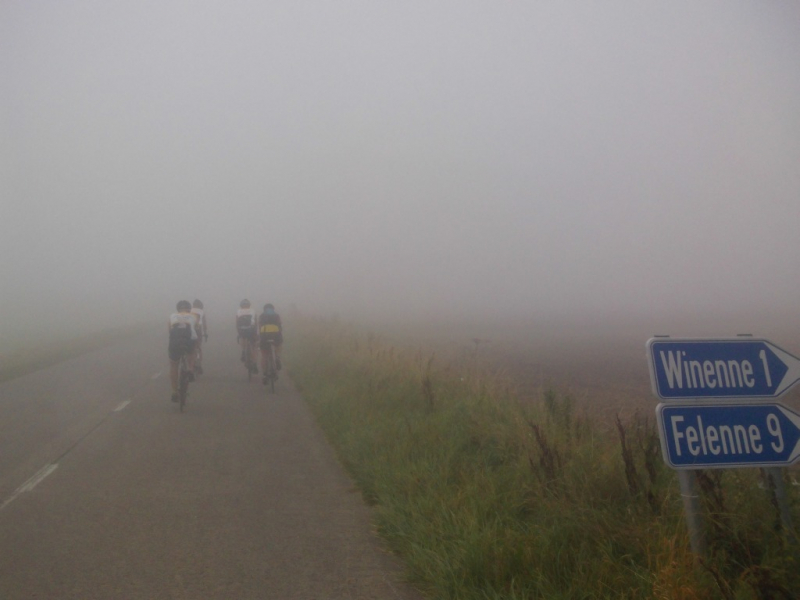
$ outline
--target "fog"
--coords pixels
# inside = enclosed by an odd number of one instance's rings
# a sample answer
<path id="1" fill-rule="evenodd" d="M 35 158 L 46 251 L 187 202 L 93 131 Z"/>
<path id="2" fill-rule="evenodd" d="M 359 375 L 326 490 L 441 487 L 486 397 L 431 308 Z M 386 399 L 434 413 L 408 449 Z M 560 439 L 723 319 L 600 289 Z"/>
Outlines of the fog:
<path id="1" fill-rule="evenodd" d="M 0 335 L 15 335 L 46 323 L 106 325 L 167 316 L 178 299 L 204 299 L 209 316 L 234 313 L 240 299 L 377 320 L 454 319 L 490 315 L 527 321 L 636 317 L 662 323 L 665 315 L 790 314 L 800 299 L 800 9 L 796 2 L 375 2 L 232 1 L 32 2 L 4 0 L 0 13 Z"/>

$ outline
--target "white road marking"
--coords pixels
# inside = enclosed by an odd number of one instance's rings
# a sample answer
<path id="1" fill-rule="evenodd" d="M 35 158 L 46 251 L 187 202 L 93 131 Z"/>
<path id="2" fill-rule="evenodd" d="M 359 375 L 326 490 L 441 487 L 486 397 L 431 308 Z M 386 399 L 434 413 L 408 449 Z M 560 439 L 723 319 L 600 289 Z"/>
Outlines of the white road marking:
<path id="1" fill-rule="evenodd" d="M 24 483 L 0 506 L 0 511 L 8 505 L 21 494 L 23 493 L 32 491 L 38 484 L 57 469 L 59 463 L 55 463 L 46 465 Z"/>
<path id="2" fill-rule="evenodd" d="M 58 462 L 57 463 L 49 464 L 44 467 L 19 488 L 19 492 L 30 492 L 42 481 L 56 470 L 58 466 Z"/>
<path id="3" fill-rule="evenodd" d="M 130 404 L 131 400 L 128 400 L 124 401 L 118 406 L 114 409 L 114 412 L 118 412 L 122 410 L 129 404 Z"/>
<path id="4" fill-rule="evenodd" d="M 162 372 L 158 372 L 151 376 L 151 379 L 154 380 L 161 376 Z"/>

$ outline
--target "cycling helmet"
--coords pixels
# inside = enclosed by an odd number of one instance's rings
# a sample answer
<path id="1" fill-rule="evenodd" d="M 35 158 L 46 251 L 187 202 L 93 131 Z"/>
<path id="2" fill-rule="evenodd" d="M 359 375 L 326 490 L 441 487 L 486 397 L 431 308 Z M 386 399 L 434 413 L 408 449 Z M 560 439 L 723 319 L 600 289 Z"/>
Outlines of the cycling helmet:
<path id="1" fill-rule="evenodd" d="M 193 308 L 198 308 L 203 309 L 204 307 L 202 301 L 198 300 L 200 299 L 195 299 L 192 305 Z"/>
<path id="2" fill-rule="evenodd" d="M 189 301 L 186 300 L 182 300 L 177 303 L 176 308 L 178 312 L 185 311 L 190 311 L 192 307 L 192 306 Z"/>
<path id="3" fill-rule="evenodd" d="M 243 308 L 249 308 L 250 306 L 250 301 L 246 299 L 245 299 L 240 302 L 240 307 Z"/>
<path id="4" fill-rule="evenodd" d="M 264 305 L 263 309 L 266 311 L 269 309 L 275 310 L 274 309 L 274 305 L 270 303 Z"/>

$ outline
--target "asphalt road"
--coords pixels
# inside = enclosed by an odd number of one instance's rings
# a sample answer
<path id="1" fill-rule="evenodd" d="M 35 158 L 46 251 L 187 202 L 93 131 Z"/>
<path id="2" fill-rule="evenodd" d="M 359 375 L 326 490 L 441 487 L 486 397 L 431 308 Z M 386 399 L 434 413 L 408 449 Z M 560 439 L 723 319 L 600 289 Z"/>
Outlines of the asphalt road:
<path id="1" fill-rule="evenodd" d="M 0 385 L 0 598 L 75 599 L 420 599 L 419 595 L 403 581 L 400 563 L 383 548 L 371 529 L 369 510 L 337 461 L 302 400 L 284 376 L 278 383 L 278 395 L 268 396 L 259 382 L 247 383 L 232 333 L 223 339 L 211 337 L 206 347 L 205 374 L 192 386 L 185 414 L 170 402 L 165 332 L 152 332 Z"/>

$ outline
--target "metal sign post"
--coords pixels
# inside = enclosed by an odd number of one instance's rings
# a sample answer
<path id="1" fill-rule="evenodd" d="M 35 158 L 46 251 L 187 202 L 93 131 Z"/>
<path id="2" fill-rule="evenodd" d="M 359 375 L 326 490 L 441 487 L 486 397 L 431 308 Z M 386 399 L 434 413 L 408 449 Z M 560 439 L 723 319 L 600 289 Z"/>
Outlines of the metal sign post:
<path id="1" fill-rule="evenodd" d="M 706 542 L 701 520 L 699 497 L 697 491 L 697 485 L 695 473 L 686 470 L 682 470 L 677 473 L 685 516 L 689 532 L 690 544 L 693 554 L 700 557 L 706 556 Z"/>

